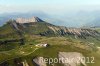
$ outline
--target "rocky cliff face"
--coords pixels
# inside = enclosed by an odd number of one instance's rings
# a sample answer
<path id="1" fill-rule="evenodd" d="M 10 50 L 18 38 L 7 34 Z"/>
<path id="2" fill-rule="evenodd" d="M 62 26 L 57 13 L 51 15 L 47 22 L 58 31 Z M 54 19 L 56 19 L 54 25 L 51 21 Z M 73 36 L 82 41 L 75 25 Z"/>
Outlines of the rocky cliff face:
<path id="1" fill-rule="evenodd" d="M 90 29 L 76 28 L 70 28 L 58 26 L 53 25 L 49 23 L 44 22 L 44 21 L 37 17 L 32 17 L 34 18 L 28 19 L 19 18 L 15 21 L 11 21 L 10 24 L 11 22 L 11 26 L 13 26 L 17 31 L 18 32 L 24 32 L 25 33 L 38 35 L 45 36 L 74 36 L 77 40 L 77 38 L 81 38 L 86 39 L 88 37 L 100 37 L 100 33 L 98 31 Z"/>
<path id="2" fill-rule="evenodd" d="M 80 38 L 86 38 L 86 35 L 88 37 L 89 36 L 93 37 L 98 36 L 100 36 L 100 33 L 94 30 L 89 29 L 75 28 L 70 28 L 62 27 L 48 26 L 53 32 L 54 30 L 54 33 L 59 33 L 61 35 L 71 35 L 75 36 L 75 38 L 79 37 Z"/>
<path id="3" fill-rule="evenodd" d="M 28 19 L 24 18 L 17 18 L 16 21 L 18 23 L 24 23 L 37 22 L 45 22 L 37 17 L 33 17 Z"/>

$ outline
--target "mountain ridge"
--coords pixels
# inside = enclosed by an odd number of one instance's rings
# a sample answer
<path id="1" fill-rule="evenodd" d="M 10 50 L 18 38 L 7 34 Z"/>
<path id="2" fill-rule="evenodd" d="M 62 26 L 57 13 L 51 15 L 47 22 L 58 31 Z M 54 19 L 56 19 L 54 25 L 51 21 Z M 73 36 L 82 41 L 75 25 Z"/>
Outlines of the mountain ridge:
<path id="1" fill-rule="evenodd" d="M 97 66 L 99 65 L 99 54 L 98 53 L 98 57 L 96 53 L 97 49 L 96 47 L 99 46 L 100 40 L 96 37 L 99 37 L 100 39 L 100 33 L 98 31 L 90 29 L 80 28 L 69 28 L 62 26 L 58 26 L 48 23 L 44 21 L 45 22 L 31 22 L 19 23 L 15 21 L 17 20 L 10 20 L 7 22 L 1 27 L 0 28 L 0 40 L 3 39 L 4 44 L 1 44 L 0 49 L 0 51 L 3 51 L 0 54 L 1 59 L 0 60 L 0 66 L 5 66 L 6 64 L 14 66 L 18 65 L 19 66 L 19 64 L 22 65 L 26 65 L 21 63 L 23 62 L 24 63 L 30 64 L 28 65 L 33 66 L 34 64 L 33 60 L 36 58 L 41 57 L 46 58 L 44 57 L 53 58 L 58 58 L 58 52 L 67 52 L 65 53 L 72 52 L 77 52 L 81 53 L 85 56 L 91 57 L 91 53 L 96 59 L 96 62 L 98 65 L 95 66 Z M 50 46 L 46 47 L 37 47 L 38 44 L 47 44 Z M 22 44 L 19 45 L 19 42 L 15 42 L 15 40 L 14 39 L 18 39 L 22 38 L 24 38 L 20 40 Z M 59 63 L 58 62 L 56 66 L 62 66 L 64 65 L 59 65 Z M 8 39 L 11 39 L 11 41 L 8 41 Z M 70 54 L 70 56 L 74 56 Z M 14 42 L 11 42 L 13 40 Z M 22 40 L 24 39 L 25 41 Z M 4 57 L 3 55 L 4 53 Z M 94 65 L 96 64 L 92 65 L 94 66 Z M 47 64 L 46 66 L 48 66 Z M 90 64 L 89 66 L 91 66 Z M 17 41 L 19 40 L 16 40 Z M 25 59 L 25 62 L 24 61 Z"/>
<path id="2" fill-rule="evenodd" d="M 21 22 L 17 22 L 16 19 L 14 24 L 14 21 L 11 21 L 11 23 L 13 26 L 14 27 L 18 30 L 19 30 L 27 34 L 27 33 L 30 34 L 34 35 L 35 33 L 35 35 L 48 36 L 73 36 L 77 39 L 78 38 L 82 38 L 87 39 L 85 38 L 90 36 L 91 37 L 98 37 L 100 34 L 98 31 L 90 29 L 80 28 L 70 28 L 58 26 L 45 22 L 39 18 L 37 17 L 40 21 L 37 20 L 37 22 L 32 21 L 34 22 L 30 22 L 30 19 L 28 22 L 27 18 L 25 23 L 24 21 L 20 23 Z M 41 21 L 43 22 L 40 22 Z"/>
<path id="3" fill-rule="evenodd" d="M 24 18 L 17 18 L 16 21 L 18 23 L 24 23 L 37 22 L 44 22 L 44 21 L 37 17 L 34 17 L 30 18 L 26 18 L 28 19 Z"/>

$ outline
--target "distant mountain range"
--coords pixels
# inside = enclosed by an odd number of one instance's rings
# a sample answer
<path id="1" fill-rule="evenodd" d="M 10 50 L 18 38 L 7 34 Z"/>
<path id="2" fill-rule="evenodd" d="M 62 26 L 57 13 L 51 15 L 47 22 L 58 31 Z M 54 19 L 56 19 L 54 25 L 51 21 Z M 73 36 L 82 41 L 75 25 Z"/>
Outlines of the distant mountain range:
<path id="1" fill-rule="evenodd" d="M 0 14 L 0 25 L 2 25 L 7 21 L 10 19 L 15 19 L 20 17 L 27 18 L 34 16 L 40 17 L 41 18 L 45 21 L 52 24 L 60 26 L 73 27 L 81 27 L 85 26 L 89 27 L 100 26 L 100 19 L 98 18 L 100 18 L 99 14 L 100 16 L 100 11 L 94 11 L 90 12 L 82 11 L 70 13 L 65 13 L 53 15 L 50 15 L 46 13 L 39 11 L 40 12 L 35 12 L 21 13 L 10 13 Z"/>
<path id="2" fill-rule="evenodd" d="M 16 19 L 21 17 L 24 18 L 28 18 L 34 16 L 32 15 L 39 17 L 43 19 L 46 18 L 44 19 L 49 18 L 49 16 L 43 12 L 29 12 L 27 13 L 8 13 L 0 14 L 0 25 L 2 25 L 8 21 L 8 20 L 12 19 Z"/>
<path id="3" fill-rule="evenodd" d="M 82 27 L 87 27 L 94 28 L 92 27 L 97 28 L 95 27 L 99 28 L 98 27 L 100 28 L 100 19 L 99 18 L 97 19 L 92 22 L 86 24 Z"/>

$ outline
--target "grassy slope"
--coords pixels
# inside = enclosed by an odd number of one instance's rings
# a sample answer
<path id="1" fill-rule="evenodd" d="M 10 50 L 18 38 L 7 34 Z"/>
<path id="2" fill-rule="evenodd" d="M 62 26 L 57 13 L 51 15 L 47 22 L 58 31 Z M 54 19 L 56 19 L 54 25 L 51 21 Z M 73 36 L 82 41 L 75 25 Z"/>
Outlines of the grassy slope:
<path id="1" fill-rule="evenodd" d="M 20 37 L 14 28 L 8 23 L 6 24 L 1 27 L 0 28 L 0 33 L 1 37 L 0 35 L 0 41 L 7 40 L 15 39 L 19 39 Z M 1 44 L 0 47 L 0 51 L 3 51 L 13 49 L 16 47 L 20 46 L 21 45 L 17 42 L 13 43 L 8 44 L 10 43 L 6 44 Z"/>
<path id="2" fill-rule="evenodd" d="M 100 32 L 100 28 L 96 28 L 96 30 Z"/>
<path id="3" fill-rule="evenodd" d="M 0 35 L 3 35 L 3 37 L 0 37 L 0 41 L 1 40 L 5 39 L 4 40 L 6 39 L 10 39 L 19 38 L 20 37 L 14 28 L 8 23 L 6 24 L 1 27 L 0 28 Z"/>
<path id="4" fill-rule="evenodd" d="M 50 24 L 43 22 L 38 22 L 33 24 L 31 25 L 33 26 L 30 26 L 26 24 L 24 24 L 26 28 L 23 30 L 26 30 L 27 33 L 34 33 L 35 34 L 44 32 L 48 30 L 47 24 L 48 25 Z"/>
<path id="5" fill-rule="evenodd" d="M 89 57 L 87 56 L 91 57 L 94 56 L 95 58 L 95 62 L 97 63 L 93 64 L 88 64 L 88 66 L 96 66 L 100 65 L 99 61 L 100 59 L 99 54 L 98 53 L 93 51 L 93 52 L 85 50 L 84 48 L 86 47 L 82 46 L 84 47 L 75 46 L 78 45 L 79 41 L 78 40 L 76 41 L 66 38 L 65 40 L 65 37 L 50 37 L 52 38 L 44 37 L 34 36 L 34 39 L 31 39 L 32 37 L 29 39 L 31 40 L 35 40 L 31 42 L 31 46 L 30 43 L 28 43 L 24 46 L 22 46 L 13 50 L 6 52 L 5 51 L 3 56 L 1 52 L 0 55 L 0 61 L 2 61 L 6 59 L 6 61 L 8 57 L 8 59 L 12 58 L 16 58 L 16 56 L 23 60 L 27 60 L 27 62 L 31 65 L 29 66 L 33 66 L 32 63 L 32 61 L 31 60 L 35 57 L 37 56 L 51 58 L 56 58 L 59 51 L 60 52 L 79 52 L 83 54 L 84 56 Z M 34 47 L 34 44 L 37 43 L 42 43 L 40 42 L 44 43 L 45 42 L 50 44 L 51 46 L 46 48 L 42 48 L 38 49 L 34 52 L 33 52 L 36 47 Z M 19 52 L 24 51 L 25 53 L 26 54 L 30 54 L 28 55 L 24 55 Z M 13 60 L 9 60 L 8 62 L 10 63 L 14 63 Z M 60 66 L 62 65 L 56 64 L 54 65 L 56 66 Z M 7 55 L 7 54 L 11 54 L 12 55 Z M 10 65 L 15 66 L 13 64 Z M 79 44 L 80 46 L 82 45 L 80 44 Z M 73 43 L 74 41 L 74 45 Z M 32 47 L 34 48 L 31 48 Z"/>
<path id="6" fill-rule="evenodd" d="M 25 41 L 26 45 L 22 46 L 20 46 L 16 43 L 3 46 L 0 46 L 1 49 L 0 50 L 6 50 L 7 50 L 11 48 L 14 49 L 6 52 L 6 51 L 3 52 L 3 51 L 0 53 L 0 62 L 4 61 L 5 60 L 10 59 L 14 58 L 13 59 L 17 57 L 23 60 L 26 59 L 30 65 L 30 66 L 34 66 L 32 64 L 32 58 L 36 57 L 37 56 L 50 57 L 54 58 L 57 57 L 57 53 L 60 51 L 70 52 L 74 52 L 73 51 L 82 53 L 85 56 L 90 56 L 88 57 L 94 56 L 95 58 L 95 62 L 97 63 L 93 64 L 89 64 L 89 66 L 99 66 L 100 64 L 99 62 L 100 58 L 98 53 L 93 51 L 94 52 L 92 52 L 85 50 L 91 48 L 86 45 L 89 42 L 94 42 L 97 46 L 98 44 L 98 47 L 100 42 L 92 38 L 89 38 L 85 40 L 81 39 L 83 40 L 79 39 L 74 39 L 70 37 L 67 36 L 66 37 L 47 37 L 35 36 L 32 34 L 37 34 L 48 31 L 48 27 L 47 26 L 46 27 L 44 23 L 41 23 L 37 24 L 33 25 L 35 26 L 29 27 L 25 30 L 26 32 L 24 36 L 25 36 L 26 42 Z M 12 28 L 12 27 L 7 24 L 3 26 L 3 27 L 4 28 L 0 27 L 1 31 L 0 29 L 0 34 L 11 34 L 7 37 L 2 38 L 4 39 L 15 38 L 17 37 L 18 39 L 18 35 L 17 35 L 15 30 L 13 29 Z M 38 44 L 39 43 L 47 43 L 51 45 L 50 47 L 46 48 L 41 48 L 39 49 L 35 52 L 33 52 L 35 48 L 34 45 L 34 44 Z M 15 66 L 15 62 L 14 64 L 13 60 L 8 60 L 10 61 L 6 61 L 8 62 L 13 66 Z M 23 51 L 26 53 L 24 54 L 28 54 L 30 55 L 24 55 L 19 52 Z M 59 64 L 54 64 L 57 66 L 62 66 Z M 30 35 L 27 34 L 30 33 Z M 33 54 L 30 54 L 31 52 Z M 69 38 L 65 38 L 67 37 L 68 37 Z M 34 48 L 31 48 L 32 47 Z M 8 49 L 5 49 L 6 48 Z M 21 48 L 23 49 L 20 49 Z"/>

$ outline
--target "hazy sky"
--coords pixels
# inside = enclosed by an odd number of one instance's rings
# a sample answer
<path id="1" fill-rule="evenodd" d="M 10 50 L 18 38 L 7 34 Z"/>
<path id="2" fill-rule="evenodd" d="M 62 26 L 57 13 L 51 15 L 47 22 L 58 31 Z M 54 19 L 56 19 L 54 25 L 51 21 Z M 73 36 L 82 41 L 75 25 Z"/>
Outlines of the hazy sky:
<path id="1" fill-rule="evenodd" d="M 22 12 L 35 11 L 33 10 L 38 11 L 43 11 L 49 13 L 59 13 L 69 11 L 70 12 L 71 11 L 84 10 L 88 11 L 95 10 L 100 10 L 100 0 L 0 0 L 0 13 L 11 12 Z"/>

